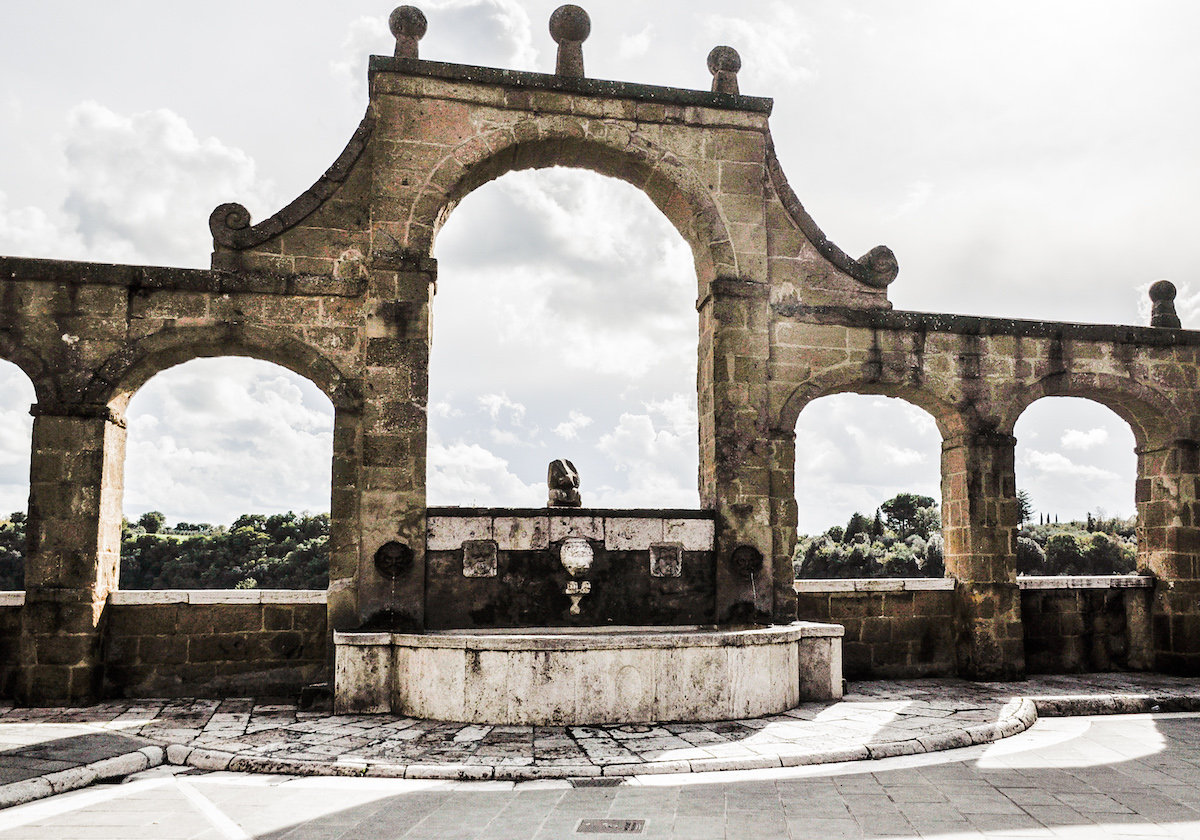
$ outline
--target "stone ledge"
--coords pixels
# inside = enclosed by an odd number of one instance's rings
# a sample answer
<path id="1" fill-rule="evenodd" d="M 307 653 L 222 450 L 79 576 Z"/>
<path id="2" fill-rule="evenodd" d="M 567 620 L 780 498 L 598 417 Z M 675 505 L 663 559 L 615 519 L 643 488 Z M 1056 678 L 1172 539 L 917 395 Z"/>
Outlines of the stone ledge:
<path id="1" fill-rule="evenodd" d="M 1137 588 L 1154 588 L 1155 578 L 1151 576 L 1135 575 L 1109 575 L 1107 576 L 1017 576 L 1017 585 L 1022 590 L 1055 590 Z"/>
<path id="2" fill-rule="evenodd" d="M 798 593 L 812 594 L 817 593 L 857 593 L 919 591 L 954 591 L 956 581 L 952 578 L 868 578 L 864 579 L 798 579 L 794 581 L 793 588 Z"/>
<path id="3" fill-rule="evenodd" d="M 326 604 L 326 591 L 322 590 L 117 590 L 109 594 L 109 605 L 120 606 L 174 604 L 220 605 L 227 604 Z"/>
<path id="4" fill-rule="evenodd" d="M 428 551 L 458 551 L 466 540 L 496 540 L 500 550 L 546 550 L 550 544 L 572 536 L 603 542 L 607 551 L 648 551 L 654 544 L 678 543 L 684 551 L 713 551 L 715 536 L 715 523 L 711 512 L 684 510 L 661 510 L 639 511 L 574 508 L 511 509 L 462 508 L 428 508 L 426 532 Z"/>
<path id="5" fill-rule="evenodd" d="M 1176 346 L 1194 346 L 1200 344 L 1200 331 L 1128 325 L 1095 324 L 999 318 L 885 309 L 858 309 L 840 306 L 808 306 L 782 302 L 771 307 L 776 315 L 799 322 L 836 325 L 855 328 L 913 331 L 978 336 L 1013 336 L 1056 340 L 1097 341 L 1165 347 Z"/>
<path id="6" fill-rule="evenodd" d="M 231 272 L 219 270 L 101 263 L 37 258 L 0 256 L 0 276 L 15 282 L 46 282 L 58 284 L 78 284 L 98 286 L 122 286 L 137 290 L 191 292 L 207 294 L 260 294 L 305 297 L 319 296 L 336 297 L 358 297 L 364 293 L 362 281 L 340 279 L 318 275 L 290 274 L 269 274 L 253 272 Z"/>
<path id="7" fill-rule="evenodd" d="M 406 75 L 474 83 L 551 90 L 569 93 L 689 106 L 698 106 L 722 110 L 737 110 L 769 115 L 773 107 L 773 100 L 769 98 L 597 79 L 424 60 L 373 55 L 369 59 L 369 76 L 382 72 L 394 72 Z"/>

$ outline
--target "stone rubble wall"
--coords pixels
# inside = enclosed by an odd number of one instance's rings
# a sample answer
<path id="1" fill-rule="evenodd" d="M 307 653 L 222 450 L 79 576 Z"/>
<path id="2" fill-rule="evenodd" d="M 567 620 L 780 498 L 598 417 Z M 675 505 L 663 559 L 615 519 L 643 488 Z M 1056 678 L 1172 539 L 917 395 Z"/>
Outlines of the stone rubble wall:
<path id="1" fill-rule="evenodd" d="M 103 645 L 104 696 L 112 697 L 171 697 L 296 696 L 305 685 L 325 681 L 329 654 L 325 592 L 256 590 L 173 590 L 115 592 L 107 614 Z"/>
<path id="2" fill-rule="evenodd" d="M 851 680 L 952 676 L 955 672 L 955 644 L 953 622 L 955 608 L 954 581 L 949 579 L 848 579 L 844 580 L 797 580 L 794 585 L 798 596 L 798 614 L 801 619 L 842 625 L 845 629 L 842 644 L 843 670 L 846 679 Z"/>

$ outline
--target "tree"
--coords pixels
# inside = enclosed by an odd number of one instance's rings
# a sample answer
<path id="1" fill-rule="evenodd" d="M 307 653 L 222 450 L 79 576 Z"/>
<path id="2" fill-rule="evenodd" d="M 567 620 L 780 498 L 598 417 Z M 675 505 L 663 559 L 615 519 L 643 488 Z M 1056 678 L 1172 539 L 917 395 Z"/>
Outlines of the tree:
<path id="1" fill-rule="evenodd" d="M 147 534 L 156 534 L 161 531 L 166 520 L 165 515 L 159 511 L 149 511 L 141 516 L 138 521 L 138 525 L 142 527 Z"/>
<path id="2" fill-rule="evenodd" d="M 1022 524 L 1032 519 L 1035 512 L 1029 493 L 1025 490 L 1020 490 L 1017 494 L 1019 524 Z"/>
<path id="3" fill-rule="evenodd" d="M 1054 575 L 1074 575 L 1087 573 L 1083 547 L 1080 540 L 1076 535 L 1069 533 L 1055 533 L 1045 543 L 1046 565 L 1045 574 Z"/>
<path id="4" fill-rule="evenodd" d="M 870 531 L 871 523 L 863 514 L 856 511 L 850 518 L 845 530 L 842 541 L 844 543 L 851 543 L 857 535 L 861 534 L 868 535 Z"/>
<path id="5" fill-rule="evenodd" d="M 1104 532 L 1097 532 L 1092 534 L 1084 551 L 1087 566 L 1091 574 L 1103 575 L 1112 574 L 1126 574 L 1134 571 L 1136 567 L 1136 555 L 1132 548 L 1124 543 L 1114 539 Z"/>
<path id="6" fill-rule="evenodd" d="M 1038 543 L 1032 539 L 1025 537 L 1017 537 L 1016 565 L 1018 574 L 1033 575 L 1045 574 L 1046 554 Z"/>
<path id="7" fill-rule="evenodd" d="M 25 522 L 26 517 L 24 512 L 13 512 L 7 521 L 0 522 L 0 590 L 8 591 L 24 589 Z"/>
<path id="8" fill-rule="evenodd" d="M 888 527 L 895 532 L 898 538 L 903 540 L 914 533 L 919 533 L 920 514 L 923 509 L 936 508 L 937 502 L 931 497 L 905 492 L 897 495 L 882 504 L 880 508 L 887 520 Z M 928 540 L 929 532 L 919 534 Z"/>

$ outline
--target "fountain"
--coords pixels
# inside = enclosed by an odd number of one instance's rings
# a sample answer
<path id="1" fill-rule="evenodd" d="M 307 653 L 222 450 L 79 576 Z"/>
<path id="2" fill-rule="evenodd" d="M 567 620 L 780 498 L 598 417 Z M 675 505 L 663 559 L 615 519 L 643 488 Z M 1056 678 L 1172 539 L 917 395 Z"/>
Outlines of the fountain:
<path id="1" fill-rule="evenodd" d="M 425 568 L 426 626 L 420 633 L 373 627 L 336 634 L 335 710 L 340 713 L 387 712 L 425 718 L 495 724 L 581 725 L 662 721 L 738 719 L 782 712 L 807 699 L 833 698 L 841 695 L 840 626 L 800 622 L 774 626 L 716 625 L 714 515 L 702 510 L 595 510 L 561 503 L 564 497 L 578 500 L 578 476 L 570 462 L 550 464 L 550 505 L 542 509 L 431 508 L 428 513 Z M 732 552 L 728 567 L 751 582 L 763 566 L 763 555 L 747 545 Z M 389 542 L 376 558 L 380 575 L 408 572 L 403 553 Z M 563 487 L 563 475 L 575 476 L 571 487 Z"/>
<path id="2" fill-rule="evenodd" d="M 346 156 L 313 192 L 336 183 L 362 150 L 366 176 L 346 183 L 347 202 L 368 184 L 378 193 L 350 217 L 370 219 L 370 236 L 346 240 L 371 251 L 361 278 L 339 261 L 339 283 L 364 282 L 378 300 L 370 317 L 368 358 L 402 358 L 406 374 L 366 388 L 362 446 L 370 449 L 370 468 L 338 472 L 363 528 L 341 542 L 347 560 L 330 584 L 330 610 L 335 631 L 335 709 L 340 712 L 378 712 L 494 724 L 587 724 L 740 718 L 782 712 L 802 701 L 841 696 L 841 626 L 795 622 L 789 475 L 775 467 L 794 458 L 789 432 L 770 427 L 768 401 L 787 396 L 747 382 L 765 372 L 767 344 L 755 333 L 776 301 L 765 258 L 770 242 L 800 242 L 790 225 L 803 209 L 764 218 L 764 177 L 777 169 L 765 129 L 771 101 L 739 94 L 737 50 L 721 45 L 710 53 L 711 92 L 595 80 L 586 75 L 583 48 L 591 23 L 584 9 L 565 4 L 549 20 L 559 54 L 554 75 L 448 64 L 423 58 L 418 44 L 428 25 L 420 10 L 405 5 L 391 15 L 396 55 L 371 57 L 371 108 Z M 558 164 L 581 167 L 626 180 L 644 190 L 692 245 L 697 273 L 700 340 L 696 393 L 700 410 L 700 488 L 705 510 L 604 510 L 583 508 L 576 468 L 564 458 L 549 464 L 547 507 L 534 509 L 424 508 L 426 384 L 430 315 L 437 280 L 432 240 L 447 213 L 471 189 L 508 171 Z M 214 215 L 214 235 L 239 244 L 247 213 Z M 306 225 L 334 224 L 328 219 L 301 202 L 295 212 Z M 807 273 L 815 254 L 777 262 Z M 781 175 L 770 174 L 785 197 L 792 195 Z M 784 283 L 780 300 L 795 300 L 796 291 Z M 872 268 L 872 283 L 891 281 Z"/>

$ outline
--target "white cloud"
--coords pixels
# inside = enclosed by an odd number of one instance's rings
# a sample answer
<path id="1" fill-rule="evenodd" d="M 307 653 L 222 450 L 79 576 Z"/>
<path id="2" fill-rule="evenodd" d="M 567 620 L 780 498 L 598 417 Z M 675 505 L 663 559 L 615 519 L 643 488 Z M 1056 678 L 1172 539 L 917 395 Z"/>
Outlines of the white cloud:
<path id="1" fill-rule="evenodd" d="M 654 35 L 654 28 L 652 24 L 647 24 L 636 34 L 620 36 L 618 56 L 623 59 L 628 59 L 644 55 L 650 50 L 651 40 Z"/>
<path id="2" fill-rule="evenodd" d="M 333 411 L 328 399 L 307 380 L 269 363 L 244 358 L 197 359 L 158 374 L 135 394 L 129 405 L 124 511 L 133 518 L 150 509 L 162 510 L 170 520 L 205 521 L 228 524 L 240 513 L 270 513 L 291 510 L 327 511 L 329 507 Z"/>
<path id="3" fill-rule="evenodd" d="M 213 138 L 200 139 L 180 116 L 164 108 L 124 117 L 95 102 L 80 103 L 68 114 L 66 134 L 62 141 L 66 165 L 67 194 L 61 208 L 48 211 L 39 207 L 8 208 L 0 201 L 0 251 L 33 256 L 119 262 L 188 265 L 206 265 L 212 248 L 207 218 L 217 204 L 236 200 L 253 209 L 272 206 L 268 189 L 257 182 L 254 163 L 246 154 Z"/>
<path id="4" fill-rule="evenodd" d="M 544 482 L 527 484 L 509 470 L 507 461 L 480 445 L 462 443 L 444 444 L 437 438 L 431 435 L 428 456 L 428 474 L 427 497 L 430 505 L 454 505 L 531 507 L 545 505 L 546 489 Z"/>
<path id="5" fill-rule="evenodd" d="M 742 69 L 739 88 L 745 90 L 747 80 L 752 86 L 796 85 L 810 80 L 815 76 L 811 68 L 800 62 L 809 55 L 806 45 L 811 39 L 809 24 L 792 5 L 777 0 L 753 17 L 749 17 L 763 6 L 745 8 L 741 17 L 712 14 L 705 18 L 704 27 L 708 34 L 737 49 L 742 58 Z"/>
<path id="6" fill-rule="evenodd" d="M 916 213 L 925 207 L 933 193 L 933 185 L 927 181 L 920 180 L 914 182 L 908 186 L 905 197 L 901 203 L 890 213 L 885 214 L 885 219 L 892 220 Z"/>
<path id="7" fill-rule="evenodd" d="M 488 431 L 492 442 L 498 445 L 514 447 L 531 446 L 532 444 L 527 443 L 521 439 L 518 435 L 510 430 L 505 430 L 494 428 Z"/>
<path id="8" fill-rule="evenodd" d="M 32 423 L 33 419 L 29 412 L 29 406 L 36 400 L 32 384 L 20 369 L 11 363 L 0 361 L 0 516 L 5 516 L 14 511 L 24 511 L 27 507 L 29 487 L 29 477 Z"/>
<path id="9" fill-rule="evenodd" d="M 524 7 L 515 0 L 444 0 L 437 2 L 431 1 L 422 6 L 428 17 L 429 28 L 420 45 L 421 58 L 467 64 L 549 72 L 554 68 L 538 67 L 539 51 L 533 47 L 532 23 Z"/>
<path id="10" fill-rule="evenodd" d="M 1025 462 L 1034 469 L 1046 474 L 1054 474 L 1093 479 L 1117 479 L 1118 475 L 1113 471 L 1092 465 L 1077 463 L 1061 453 L 1055 452 L 1042 452 L 1035 450 L 1031 450 L 1027 453 Z"/>
<path id="11" fill-rule="evenodd" d="M 71 222 L 61 211 L 51 214 L 39 207 L 27 207 L 9 208 L 7 197 L 0 191 L 0 252 L 9 255 L 48 257 L 52 256 L 59 259 L 84 258 L 89 251 Z"/>
<path id="12" fill-rule="evenodd" d="M 1183 328 L 1190 329 L 1195 329 L 1200 326 L 1200 289 L 1193 291 L 1190 283 L 1184 281 L 1175 284 L 1177 288 L 1177 295 L 1175 301 L 1176 311 L 1180 318 Z M 1152 284 L 1148 283 L 1140 287 L 1139 308 L 1142 323 L 1149 323 L 1151 304 L 1148 295 L 1148 288 Z"/>
<path id="13" fill-rule="evenodd" d="M 696 283 L 690 248 L 660 212 L 637 189 L 614 180 L 578 170 L 553 170 L 513 173 L 469 196 L 450 218 L 438 241 L 441 284 L 434 314 L 442 331 L 448 306 L 459 306 L 453 317 L 461 320 L 462 340 L 441 344 L 435 353 L 471 351 L 473 365 L 488 358 L 476 350 L 485 336 L 493 336 L 511 361 L 524 367 L 549 356 L 582 371 L 640 378 L 662 365 L 689 372 L 694 366 L 697 325 L 694 307 Z"/>
<path id="14" fill-rule="evenodd" d="M 525 406 L 508 398 L 506 393 L 497 394 L 491 393 L 477 397 L 478 402 L 485 408 L 492 420 L 499 419 L 501 411 L 507 411 L 509 420 L 516 425 L 520 425 L 524 417 L 526 410 Z"/>
<path id="15" fill-rule="evenodd" d="M 342 79 L 355 99 L 366 101 L 367 96 L 367 71 L 369 55 L 393 55 L 395 40 L 390 31 L 385 18 L 365 16 L 358 18 L 350 23 L 341 45 L 342 57 L 330 62 L 330 68 L 334 75 Z"/>
<path id="16" fill-rule="evenodd" d="M 569 412 L 569 420 L 563 422 L 554 427 L 553 432 L 567 441 L 576 438 L 580 430 L 592 424 L 592 418 L 585 415 L 580 412 L 573 410 Z"/>
<path id="17" fill-rule="evenodd" d="M 930 414 L 902 400 L 878 396 L 841 394 L 818 399 L 802 410 L 796 430 L 796 495 L 799 511 L 799 530 L 803 533 L 819 533 L 836 524 L 844 524 L 854 512 L 872 513 L 880 504 L 900 492 L 913 492 L 938 498 L 940 494 L 940 435 Z"/>
<path id="18" fill-rule="evenodd" d="M 463 411 L 454 407 L 449 401 L 439 401 L 430 405 L 429 410 L 430 416 L 450 418 L 455 417 L 460 417 L 464 415 Z"/>
<path id="19" fill-rule="evenodd" d="M 596 447 L 627 480 L 624 488 L 604 483 L 594 490 L 597 505 L 616 507 L 697 507 L 698 495 L 695 483 L 697 459 L 697 431 L 694 408 L 687 411 L 688 397 L 675 395 L 667 400 L 646 405 L 647 414 L 622 413 L 613 431 L 601 435 Z"/>
<path id="20" fill-rule="evenodd" d="M 1076 429 L 1068 429 L 1062 436 L 1060 442 L 1065 449 L 1086 450 L 1108 443 L 1109 438 L 1108 429 L 1101 427 L 1097 427 L 1084 432 Z"/>

